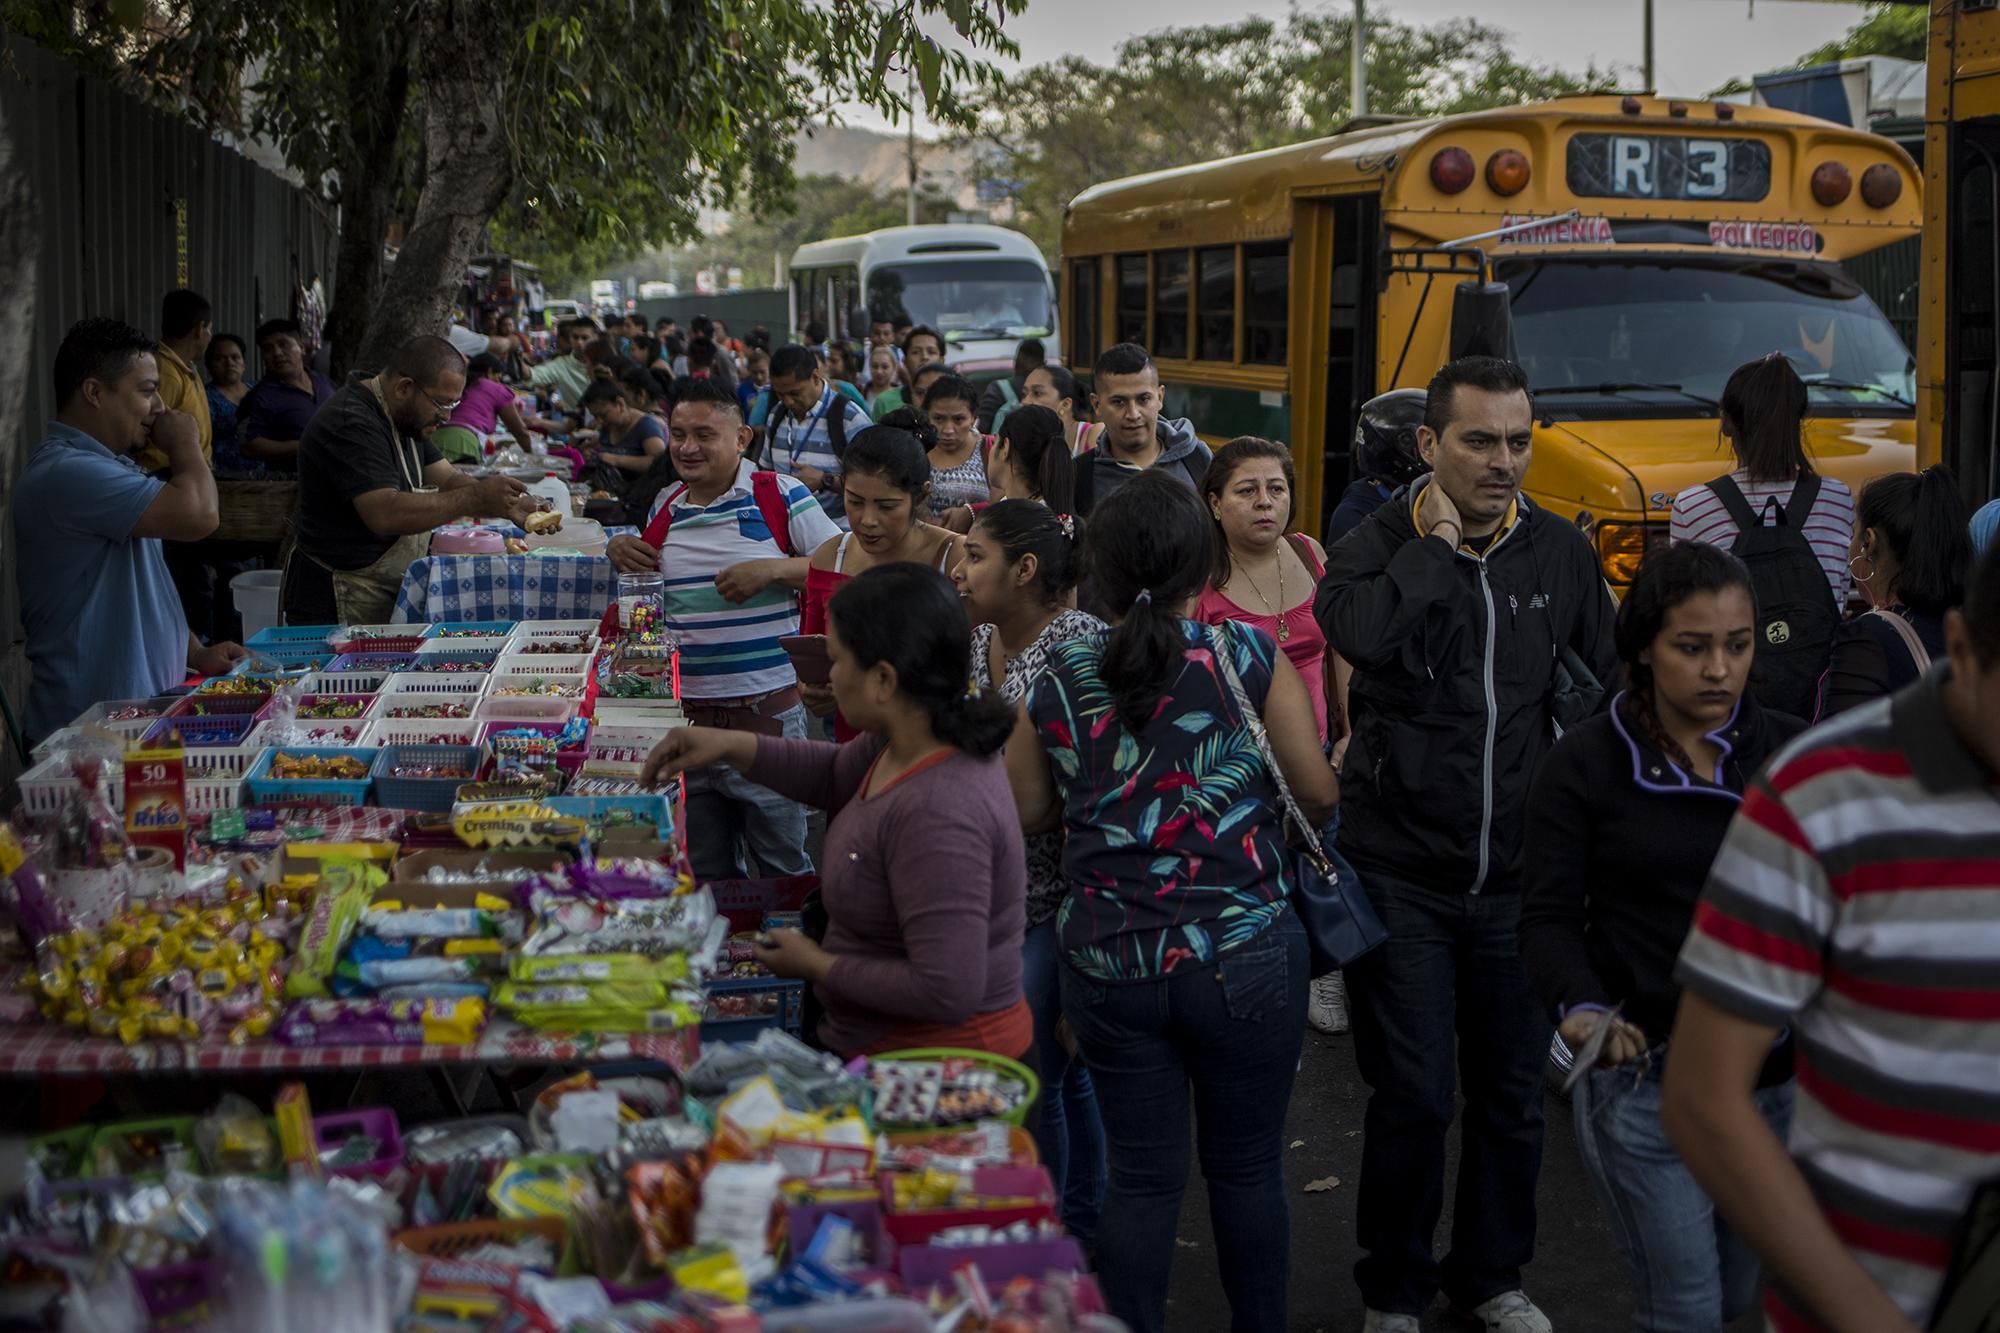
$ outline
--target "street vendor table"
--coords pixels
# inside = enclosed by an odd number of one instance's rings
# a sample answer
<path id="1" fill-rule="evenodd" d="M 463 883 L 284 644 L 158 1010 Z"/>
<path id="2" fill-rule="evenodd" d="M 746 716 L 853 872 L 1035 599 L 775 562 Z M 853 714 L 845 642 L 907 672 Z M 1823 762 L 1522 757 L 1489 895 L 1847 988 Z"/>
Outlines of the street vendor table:
<path id="1" fill-rule="evenodd" d="M 616 596 L 616 573 L 607 557 L 532 555 L 431 555 L 412 561 L 399 591 L 394 619 L 398 623 L 427 623 L 460 621 L 597 619 Z M 635 526 L 606 527 L 606 536 L 639 535 Z M 520 534 L 507 525 L 489 525 L 504 533 Z"/>
<path id="2" fill-rule="evenodd" d="M 657 1060 L 678 1069 L 689 1066 L 697 1053 L 699 1035 L 691 1029 L 668 1033 L 581 1035 L 546 1033 L 495 1018 L 477 1043 L 466 1045 L 370 1045 L 296 1047 L 266 1040 L 234 1045 L 150 1041 L 128 1045 L 114 1039 L 78 1035 L 72 1029 L 53 1023 L 0 1024 L 0 1076 L 81 1075 L 231 1071 L 305 1072 L 468 1064 L 568 1064 Z"/>

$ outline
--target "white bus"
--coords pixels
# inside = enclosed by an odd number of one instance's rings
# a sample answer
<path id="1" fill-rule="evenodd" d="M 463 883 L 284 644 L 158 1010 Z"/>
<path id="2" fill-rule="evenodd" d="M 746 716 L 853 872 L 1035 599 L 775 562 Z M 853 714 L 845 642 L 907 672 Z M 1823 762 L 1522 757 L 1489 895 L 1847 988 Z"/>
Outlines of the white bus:
<path id="1" fill-rule="evenodd" d="M 858 341 L 867 335 L 871 313 L 938 329 L 946 338 L 948 360 L 972 369 L 979 362 L 1010 364 L 1019 341 L 1032 337 L 1043 339 L 1050 361 L 1060 360 L 1053 286 L 1045 260 L 1036 245 L 1021 233 L 992 225 L 944 224 L 896 227 L 801 245 L 792 256 L 789 279 L 791 328 L 802 332 L 809 323 L 823 324 L 831 334 Z"/>

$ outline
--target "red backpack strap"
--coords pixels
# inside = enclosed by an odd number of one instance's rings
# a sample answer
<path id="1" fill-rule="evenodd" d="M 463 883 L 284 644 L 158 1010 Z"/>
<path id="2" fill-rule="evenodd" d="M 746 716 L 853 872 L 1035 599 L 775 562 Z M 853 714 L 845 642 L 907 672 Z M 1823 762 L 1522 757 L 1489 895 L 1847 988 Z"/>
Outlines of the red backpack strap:
<path id="1" fill-rule="evenodd" d="M 642 540 L 648 545 L 661 550 L 672 521 L 672 507 L 675 499 L 686 493 L 685 483 L 667 489 L 663 495 L 657 511 L 643 532 Z"/>
<path id="2" fill-rule="evenodd" d="M 753 472 L 752 486 L 755 503 L 782 554 L 788 557 L 795 554 L 789 528 L 789 507 L 777 474 L 769 471 Z"/>

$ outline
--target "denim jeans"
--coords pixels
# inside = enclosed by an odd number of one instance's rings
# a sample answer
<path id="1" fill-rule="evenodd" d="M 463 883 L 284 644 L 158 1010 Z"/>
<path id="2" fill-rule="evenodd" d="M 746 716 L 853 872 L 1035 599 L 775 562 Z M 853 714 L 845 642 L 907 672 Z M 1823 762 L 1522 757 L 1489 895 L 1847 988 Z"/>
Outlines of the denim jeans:
<path id="1" fill-rule="evenodd" d="M 1035 1041 L 1043 1090 L 1037 1146 L 1063 1200 L 1063 1218 L 1066 1229 L 1088 1249 L 1094 1243 L 1107 1177 L 1105 1135 L 1090 1074 L 1082 1059 L 1066 1053 L 1056 1031 L 1061 1017 L 1059 942 L 1054 917 L 1025 932 L 1023 954 L 1022 991 L 1033 1013 Z"/>
<path id="2" fill-rule="evenodd" d="M 1533 1254 L 1536 1224 L 1535 1194 L 1542 1148 L 1542 1071 L 1552 1028 L 1527 983 L 1517 943 L 1518 895 L 1423 889 L 1378 873 L 1369 877 L 1370 898 L 1388 933 L 1387 941 L 1345 969 L 1359 1070 L 1370 1088 L 1357 1201 L 1357 1240 L 1364 1253 L 1354 1272 L 1367 1308 L 1420 1316 L 1441 1289 L 1460 1310 L 1521 1286 L 1521 1271 Z M 1455 1075 L 1465 1099 L 1451 1245 L 1441 1265 L 1432 1253 L 1443 1203 L 1446 1136 L 1455 1112 Z"/>
<path id="3" fill-rule="evenodd" d="M 768 878 L 813 872 L 806 850 L 807 822 L 805 807 L 749 780 L 733 770 L 719 765 L 687 773 L 687 845 L 691 866 L 698 879 Z M 779 715 L 786 738 L 804 738 L 809 715 L 801 704 Z"/>
<path id="4" fill-rule="evenodd" d="M 1666 1138 L 1660 1124 L 1662 1050 L 1650 1070 L 1638 1076 L 1624 1068 L 1592 1070 L 1574 1088 L 1572 1107 L 1580 1151 L 1630 1272 L 1634 1298 L 1634 1328 L 1644 1333 L 1707 1333 L 1733 1321 L 1753 1306 L 1757 1293 L 1760 1263 L 1747 1242 L 1725 1224 Z M 1793 1108 L 1794 1085 L 1788 1082 L 1756 1092 L 1757 1107 L 1781 1142 L 1786 1140 Z"/>
<path id="5" fill-rule="evenodd" d="M 1136 1333 L 1159 1333 L 1163 1329 L 1178 1217 L 1188 1172 L 1190 1100 L 1194 1111 L 1194 1141 L 1207 1187 L 1214 1244 L 1235 1331 L 1285 1329 L 1290 1237 L 1282 1155 L 1285 1116 L 1302 1048 L 1308 965 L 1303 929 L 1289 911 L 1263 933 L 1208 965 L 1187 963 L 1165 978 L 1109 985 L 1089 979 L 1067 966 L 1061 969 L 1062 1002 L 1092 1075 L 1110 1150 L 1110 1173 L 1096 1249 L 1098 1275 L 1110 1311 Z"/>

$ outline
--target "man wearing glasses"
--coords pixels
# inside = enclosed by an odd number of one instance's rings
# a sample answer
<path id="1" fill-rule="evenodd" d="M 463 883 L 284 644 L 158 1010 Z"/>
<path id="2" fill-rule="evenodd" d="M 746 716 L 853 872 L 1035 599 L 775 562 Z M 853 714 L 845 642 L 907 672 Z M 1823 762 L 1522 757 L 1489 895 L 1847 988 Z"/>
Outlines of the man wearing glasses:
<path id="1" fill-rule="evenodd" d="M 461 517 L 507 518 L 519 524 L 537 505 L 522 483 L 501 475 L 474 481 L 447 462 L 429 438 L 448 419 L 465 389 L 465 359 L 446 339 L 423 335 L 402 344 L 376 376 L 353 375 L 313 417 L 300 441 L 296 544 L 285 571 L 283 606 L 289 624 L 369 624 L 390 622 L 403 575 L 412 561 L 426 554 L 432 528 Z"/>

